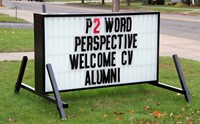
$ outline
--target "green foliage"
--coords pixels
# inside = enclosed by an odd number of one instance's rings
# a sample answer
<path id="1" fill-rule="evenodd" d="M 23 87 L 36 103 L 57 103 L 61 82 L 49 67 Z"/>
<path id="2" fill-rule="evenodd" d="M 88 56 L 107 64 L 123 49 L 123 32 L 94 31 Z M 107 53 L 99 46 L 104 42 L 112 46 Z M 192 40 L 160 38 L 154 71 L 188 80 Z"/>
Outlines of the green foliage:
<path id="1" fill-rule="evenodd" d="M 164 13 L 178 13 L 191 11 L 189 9 L 181 8 L 177 8 L 173 6 L 161 5 L 143 5 L 143 3 L 141 2 L 131 2 L 129 7 L 128 5 L 127 7 L 127 3 L 122 2 L 121 4 L 120 2 L 120 9 L 128 9 L 138 11 L 156 11 Z M 86 3 L 81 7 L 98 7 L 102 8 L 103 7 L 109 8 L 113 5 L 111 3 L 107 3 L 104 5 L 103 5 L 99 2 L 100 3 L 96 2 L 95 3 L 93 2 L 89 2 L 91 3 Z M 75 3 L 77 4 L 73 4 L 76 5 L 83 5 L 79 3 Z"/>
<path id="2" fill-rule="evenodd" d="M 156 3 L 158 5 L 164 5 L 165 4 L 165 0 L 157 0 Z"/>
<path id="3" fill-rule="evenodd" d="M 149 4 L 149 0 L 143 0 L 142 3 L 144 5 L 148 5 Z"/>
<path id="4" fill-rule="evenodd" d="M 180 7 L 178 8 L 183 7 L 188 7 L 188 5 L 183 3 L 178 3 L 174 6 L 176 7 Z"/>
<path id="5" fill-rule="evenodd" d="M 16 19 L 15 17 L 10 17 L 9 15 L 3 14 L 0 13 L 0 22 L 28 22 L 24 20 L 19 18 Z"/>
<path id="6" fill-rule="evenodd" d="M 43 0 L 46 2 L 70 2 L 79 1 L 81 4 L 81 0 Z M 88 1 L 89 0 L 87 0 L 87 1 Z"/>
<path id="7" fill-rule="evenodd" d="M 166 0 L 148 0 L 148 4 L 159 5 L 164 5 L 165 1 Z"/>
<path id="8" fill-rule="evenodd" d="M 33 29 L 25 29 L 9 28 L 0 28 L 0 52 L 16 52 L 29 51 L 33 51 L 34 46 L 33 43 L 34 45 L 33 38 Z"/>
<path id="9" fill-rule="evenodd" d="M 149 123 L 154 124 L 170 124 L 181 123 L 186 124 L 191 123 L 200 124 L 200 107 L 199 109 L 200 101 L 200 82 L 199 84 L 200 76 L 200 62 L 182 59 L 180 60 L 186 81 L 191 93 L 192 100 L 191 104 L 186 103 L 184 96 L 176 93 L 147 84 L 133 85 L 100 89 L 69 92 L 61 93 L 62 100 L 69 103 L 69 108 L 65 109 L 68 119 L 65 121 L 61 121 L 55 105 L 31 93 L 21 89 L 19 94 L 14 94 L 14 87 L 20 66 L 20 61 L 12 61 L 0 62 L 0 71 L 1 69 L 0 82 L 0 120 L 1 124 L 9 123 L 24 124 L 75 124 L 95 124 L 99 123 L 104 124 L 145 124 Z M 160 82 L 180 87 L 178 79 L 172 59 L 168 57 L 161 57 L 160 62 Z M 28 61 L 28 63 L 23 82 L 30 85 L 34 86 L 34 61 Z"/>
<path id="10" fill-rule="evenodd" d="M 173 9 L 162 7 L 152 7 L 150 8 L 146 7 L 148 8 L 143 8 L 143 10 L 148 10 L 155 11 L 163 13 L 177 13 L 186 12 L 186 10 L 182 9 Z"/>
<path id="11" fill-rule="evenodd" d="M 200 0 L 194 0 L 196 5 L 199 6 L 200 6 Z"/>

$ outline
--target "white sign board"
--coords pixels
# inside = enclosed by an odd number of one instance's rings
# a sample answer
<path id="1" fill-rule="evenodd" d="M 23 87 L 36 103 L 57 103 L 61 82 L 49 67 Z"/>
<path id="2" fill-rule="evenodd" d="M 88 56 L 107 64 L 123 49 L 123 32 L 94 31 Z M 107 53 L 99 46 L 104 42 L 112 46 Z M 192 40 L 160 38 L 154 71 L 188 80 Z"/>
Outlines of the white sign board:
<path id="1" fill-rule="evenodd" d="M 42 19 L 43 34 L 42 39 L 43 50 L 40 50 L 44 60 L 44 65 L 51 63 L 52 65 L 59 90 L 62 91 L 100 87 L 116 85 L 121 85 L 148 82 L 158 82 L 158 67 L 159 45 L 159 13 L 119 13 L 117 14 L 110 14 L 74 15 L 46 15 L 48 14 L 41 15 Z M 44 92 L 52 92 L 51 85 L 47 71 L 44 68 Z M 40 46 L 35 45 L 35 50 L 42 48 Z M 36 38 L 35 42 L 41 42 Z M 36 54 L 36 56 L 42 56 Z M 35 33 L 37 34 L 36 28 Z"/>

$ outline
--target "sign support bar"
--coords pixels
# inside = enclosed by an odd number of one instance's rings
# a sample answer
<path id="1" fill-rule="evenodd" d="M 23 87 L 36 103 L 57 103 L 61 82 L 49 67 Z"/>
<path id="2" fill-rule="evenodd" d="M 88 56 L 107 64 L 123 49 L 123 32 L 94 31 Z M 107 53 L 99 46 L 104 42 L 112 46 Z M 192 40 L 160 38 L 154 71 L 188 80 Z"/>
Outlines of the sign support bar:
<path id="1" fill-rule="evenodd" d="M 188 103 L 191 103 L 190 92 L 186 84 L 186 83 L 183 72 L 182 71 L 178 58 L 179 57 L 175 54 L 174 53 L 173 58 L 174 62 L 177 72 L 179 78 L 182 88 L 184 91 L 185 98 Z"/>
<path id="2" fill-rule="evenodd" d="M 160 83 L 151 83 L 152 85 L 160 87 L 166 89 L 176 92 L 180 93 L 184 95 L 187 102 L 190 103 L 191 103 L 190 92 L 186 84 L 186 82 L 184 78 L 184 77 L 179 61 L 178 57 L 175 53 L 172 57 L 173 57 L 174 62 L 176 69 L 179 79 L 182 89 L 180 88 L 174 87 L 166 84 Z"/>
<path id="3" fill-rule="evenodd" d="M 61 100 L 58 90 L 57 86 L 53 72 L 52 67 L 47 67 L 48 71 L 50 70 L 51 75 L 50 73 L 49 75 L 51 80 L 52 79 L 53 79 L 51 83 L 52 83 L 52 88 L 54 89 L 53 91 L 56 98 L 52 97 L 53 96 L 48 96 L 48 94 L 44 94 L 38 93 L 34 90 L 36 89 L 26 84 L 22 83 L 23 78 L 27 63 L 28 59 L 27 55 L 26 57 L 25 55 L 22 60 L 20 70 L 19 72 L 17 81 L 15 85 L 15 93 L 19 93 L 20 89 L 21 88 L 22 88 L 39 96 L 53 103 L 57 104 L 57 106 L 59 110 L 62 120 L 66 120 L 66 116 L 63 108 L 68 108 L 68 104 L 62 101 Z"/>
<path id="4" fill-rule="evenodd" d="M 53 90 L 54 95 L 56 99 L 57 105 L 57 107 L 59 111 L 60 115 L 62 119 L 62 120 L 66 120 L 66 115 L 64 110 L 63 107 L 59 92 L 56 80 L 54 74 L 51 64 L 48 64 L 46 65 L 50 80 Z"/>
<path id="5" fill-rule="evenodd" d="M 27 64 L 28 58 L 27 56 L 24 56 L 21 63 L 20 71 L 19 72 L 17 81 L 15 87 L 15 93 L 19 93 L 19 92 L 23 78 L 25 70 Z"/>

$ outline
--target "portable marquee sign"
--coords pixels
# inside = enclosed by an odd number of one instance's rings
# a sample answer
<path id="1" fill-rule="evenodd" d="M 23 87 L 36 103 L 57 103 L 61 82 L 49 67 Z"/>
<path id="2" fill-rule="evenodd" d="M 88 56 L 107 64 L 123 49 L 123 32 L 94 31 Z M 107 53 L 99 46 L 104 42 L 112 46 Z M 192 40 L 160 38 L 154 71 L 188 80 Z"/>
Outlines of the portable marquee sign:
<path id="1" fill-rule="evenodd" d="M 35 35 L 39 35 L 44 34 L 35 41 L 36 69 L 36 81 L 43 92 L 48 92 L 53 90 L 45 67 L 46 64 L 51 63 L 57 81 L 58 89 L 62 91 L 65 90 L 72 90 L 115 85 L 120 85 L 132 83 L 149 82 L 158 82 L 158 72 L 159 36 L 159 15 L 156 13 L 146 13 L 144 14 L 128 14 L 100 15 L 87 15 L 83 16 L 61 15 L 54 16 L 48 15 L 35 15 L 37 20 L 43 19 L 44 23 L 42 27 L 36 26 L 36 30 Z"/>
<path id="2" fill-rule="evenodd" d="M 19 92 L 20 87 L 28 90 L 36 94 L 57 104 L 62 118 L 66 117 L 63 107 L 67 107 L 67 103 L 62 102 L 60 97 L 59 92 L 96 88 L 134 84 L 147 83 L 174 91 L 182 93 L 186 96 L 187 101 L 190 101 L 189 92 L 185 83 L 183 75 L 179 65 L 177 56 L 175 54 L 174 58 L 179 76 L 182 83 L 182 89 L 175 88 L 164 84 L 159 83 L 158 79 L 159 75 L 159 44 L 160 14 L 157 12 L 149 12 L 145 13 L 117 13 L 95 14 L 34 14 L 34 27 L 35 49 L 35 89 L 22 83 L 21 84 L 26 66 L 27 58 L 23 59 L 15 90 Z M 53 92 L 55 95 L 55 99 L 48 96 L 48 94 Z"/>

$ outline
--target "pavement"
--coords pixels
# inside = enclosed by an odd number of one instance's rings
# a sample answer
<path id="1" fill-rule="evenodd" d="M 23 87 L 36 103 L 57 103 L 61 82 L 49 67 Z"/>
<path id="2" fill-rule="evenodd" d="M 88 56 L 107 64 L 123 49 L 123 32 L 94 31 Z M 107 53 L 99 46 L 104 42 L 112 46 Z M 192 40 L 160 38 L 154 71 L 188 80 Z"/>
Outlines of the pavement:
<path id="1" fill-rule="evenodd" d="M 0 23 L 0 28 L 33 28 L 33 24 L 31 23 L 7 23 L 3 22 L 5 23 Z"/>
<path id="2" fill-rule="evenodd" d="M 29 60 L 35 59 L 34 58 L 34 52 L 16 52 L 12 53 L 0 53 L 0 61 L 7 61 L 18 60 L 22 60 L 23 56 L 27 56 Z"/>
<path id="3" fill-rule="evenodd" d="M 160 56 L 172 56 L 173 54 L 177 54 L 179 57 L 189 59 L 200 61 L 200 41 L 183 38 L 166 35 L 160 34 Z M 29 59 L 34 59 L 34 52 L 17 52 L 13 53 L 0 53 L 0 61 L 17 60 L 21 60 L 23 56 L 28 56 Z M 24 10 L 18 10 L 18 17 L 26 20 L 32 24 L 33 22 L 33 13 L 32 11 Z M 0 13 L 4 13 L 9 15 L 11 16 L 15 16 L 15 13 L 13 9 L 12 8 L 4 7 L 0 7 Z M 161 18 L 166 18 L 170 19 L 171 18 L 172 20 L 180 19 L 182 18 L 178 18 L 174 17 L 175 18 L 169 17 L 162 17 L 161 15 Z M 181 20 L 186 20 L 200 22 L 197 17 L 197 20 L 183 19 Z M 2 27 L 1 24 L 0 27 Z M 51 4 L 53 4 L 52 2 Z"/>

